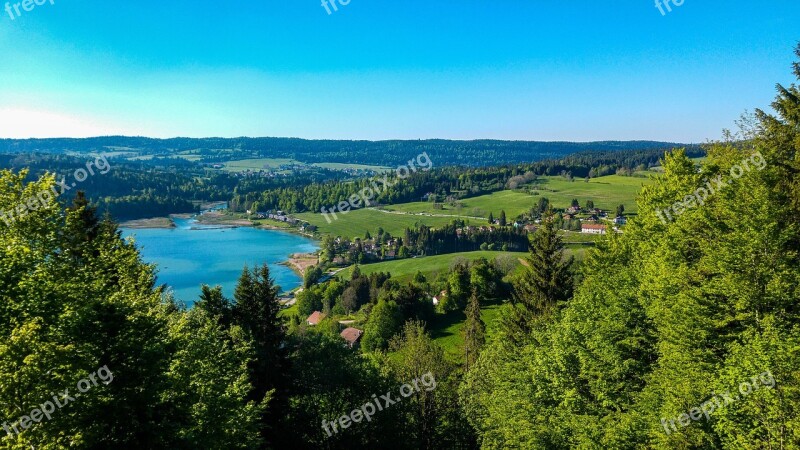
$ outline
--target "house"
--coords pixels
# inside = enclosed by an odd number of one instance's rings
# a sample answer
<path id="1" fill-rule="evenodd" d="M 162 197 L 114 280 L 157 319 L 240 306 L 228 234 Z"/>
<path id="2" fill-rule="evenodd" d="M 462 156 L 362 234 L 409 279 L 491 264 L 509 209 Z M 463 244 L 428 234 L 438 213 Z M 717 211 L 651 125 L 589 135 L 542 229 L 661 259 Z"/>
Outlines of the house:
<path id="1" fill-rule="evenodd" d="M 598 224 L 591 224 L 583 223 L 581 227 L 581 232 L 587 234 L 601 234 L 601 235 L 606 233 L 606 226 Z"/>
<path id="2" fill-rule="evenodd" d="M 437 306 L 440 302 L 444 300 L 444 299 L 447 295 L 447 291 L 444 290 L 440 292 L 438 296 L 434 296 L 432 299 L 433 306 Z"/>
<path id="3" fill-rule="evenodd" d="M 318 311 L 314 311 L 306 320 L 307 324 L 313 326 L 317 325 L 325 318 L 325 314 L 322 313 Z"/>
<path id="4" fill-rule="evenodd" d="M 537 230 L 537 226 L 533 224 L 528 224 L 524 226 L 524 228 L 528 233 L 532 233 L 536 231 Z"/>
<path id="5" fill-rule="evenodd" d="M 361 338 L 363 334 L 363 331 L 352 327 L 347 327 L 349 328 L 344 329 L 340 334 L 345 340 L 349 348 L 353 348 L 358 342 Z"/>
<path id="6" fill-rule="evenodd" d="M 627 219 L 623 216 L 618 216 L 614 219 L 614 223 L 617 225 L 624 225 L 627 223 Z"/>

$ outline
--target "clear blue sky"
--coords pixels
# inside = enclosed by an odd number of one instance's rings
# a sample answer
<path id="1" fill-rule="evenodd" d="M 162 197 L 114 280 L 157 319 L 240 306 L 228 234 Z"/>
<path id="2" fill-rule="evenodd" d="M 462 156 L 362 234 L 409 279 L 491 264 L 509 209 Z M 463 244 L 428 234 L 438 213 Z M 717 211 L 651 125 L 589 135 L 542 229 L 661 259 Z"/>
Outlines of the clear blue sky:
<path id="1" fill-rule="evenodd" d="M 694 142 L 718 138 L 744 110 L 770 106 L 776 82 L 791 83 L 792 49 L 800 38 L 800 4 L 797 0 L 753 1 L 690 0 L 663 16 L 651 0 L 517 0 L 487 1 L 464 0 L 354 0 L 329 15 L 318 0 L 207 1 L 203 0 L 119 1 L 50 0 L 16 17 L 0 9 L 0 137 L 80 136 L 114 134 L 154 136 L 283 136 L 354 139 L 479 138 L 581 141 L 615 139 L 647 139 Z"/>

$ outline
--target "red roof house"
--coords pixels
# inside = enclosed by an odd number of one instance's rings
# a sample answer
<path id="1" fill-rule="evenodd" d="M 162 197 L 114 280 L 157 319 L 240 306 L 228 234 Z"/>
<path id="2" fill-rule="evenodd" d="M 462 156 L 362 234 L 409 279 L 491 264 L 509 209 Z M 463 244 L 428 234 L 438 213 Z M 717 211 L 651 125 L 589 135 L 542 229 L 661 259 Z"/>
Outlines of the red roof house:
<path id="1" fill-rule="evenodd" d="M 307 324 L 310 325 L 317 325 L 325 318 L 325 314 L 322 313 L 318 311 L 314 311 L 307 319 Z"/>
<path id="2" fill-rule="evenodd" d="M 363 335 L 363 331 L 352 327 L 348 327 L 339 334 L 344 338 L 347 343 L 348 347 L 352 348 L 360 339 Z"/>

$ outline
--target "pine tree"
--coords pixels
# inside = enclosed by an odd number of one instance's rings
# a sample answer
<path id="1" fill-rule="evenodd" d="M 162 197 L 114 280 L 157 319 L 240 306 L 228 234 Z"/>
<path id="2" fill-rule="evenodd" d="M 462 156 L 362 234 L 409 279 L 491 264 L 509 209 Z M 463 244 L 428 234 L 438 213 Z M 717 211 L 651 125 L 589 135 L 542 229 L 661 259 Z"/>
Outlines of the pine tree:
<path id="1" fill-rule="evenodd" d="M 82 265 L 88 256 L 87 251 L 93 253 L 91 249 L 92 245 L 87 245 L 97 237 L 99 230 L 100 222 L 96 213 L 96 208 L 90 204 L 83 191 L 78 191 L 74 199 L 71 207 L 67 208 L 67 213 L 69 217 L 65 224 L 64 231 L 66 242 L 63 248 L 65 254 L 73 260 L 73 264 Z"/>
<path id="2" fill-rule="evenodd" d="M 245 265 L 234 293 L 233 317 L 236 324 L 240 325 L 253 342 L 255 355 L 249 366 L 250 380 L 253 387 L 249 399 L 260 403 L 273 396 L 263 420 L 265 426 L 261 434 L 271 443 L 279 442 L 279 435 L 280 423 L 283 417 L 282 411 L 288 401 L 286 397 L 288 358 L 284 344 L 285 338 L 282 319 L 278 316 L 281 308 L 278 299 L 278 289 L 271 278 L 268 266 L 265 264 L 250 271 Z"/>
<path id="3" fill-rule="evenodd" d="M 491 224 L 495 223 L 494 222 L 494 218 L 492 213 L 490 212 L 488 219 L 488 223 Z"/>
<path id="4" fill-rule="evenodd" d="M 499 220 L 499 225 L 504 227 L 507 223 L 506 214 L 504 210 L 501 210 L 501 212 Z"/>
<path id="5" fill-rule="evenodd" d="M 480 350 L 485 343 L 485 336 L 486 326 L 481 317 L 480 303 L 477 293 L 474 290 L 465 311 L 466 317 L 464 325 L 465 359 L 465 370 L 469 370 L 474 364 L 478 357 Z"/>
<path id="6" fill-rule="evenodd" d="M 541 227 L 536 231 L 531 239 L 531 254 L 527 261 L 527 266 L 521 276 L 513 281 L 514 288 L 513 299 L 517 307 L 515 317 L 507 330 L 515 334 L 521 332 L 525 334 L 530 331 L 532 324 L 537 318 L 547 316 L 572 296 L 573 282 L 571 269 L 573 258 L 565 258 L 563 241 L 559 235 L 553 218 L 552 211 L 547 211 Z"/>
<path id="7" fill-rule="evenodd" d="M 232 320 L 232 305 L 229 299 L 224 297 L 221 286 L 217 286 L 212 288 L 205 284 L 201 286 L 201 294 L 199 300 L 195 303 L 195 307 L 204 310 L 210 318 L 214 318 L 222 327 L 227 329 L 230 325 Z"/>

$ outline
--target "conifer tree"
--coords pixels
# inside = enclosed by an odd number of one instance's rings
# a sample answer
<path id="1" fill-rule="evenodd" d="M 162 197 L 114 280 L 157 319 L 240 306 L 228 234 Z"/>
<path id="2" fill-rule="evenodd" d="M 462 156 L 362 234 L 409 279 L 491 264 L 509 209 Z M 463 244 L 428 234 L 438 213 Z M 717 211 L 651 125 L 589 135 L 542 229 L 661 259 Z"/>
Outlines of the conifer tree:
<path id="1" fill-rule="evenodd" d="M 511 322 L 507 322 L 508 330 L 512 335 L 525 334 L 530 331 L 533 321 L 540 317 L 549 315 L 571 297 L 573 288 L 572 274 L 571 269 L 573 258 L 566 258 L 564 252 L 564 245 L 555 225 L 552 209 L 546 212 L 540 228 L 534 233 L 531 239 L 530 257 L 526 258 L 527 264 L 521 276 L 513 281 L 514 290 L 513 299 L 516 306 L 514 317 Z"/>
<path id="2" fill-rule="evenodd" d="M 275 446 L 281 436 L 276 432 L 282 419 L 282 409 L 286 404 L 288 356 L 284 343 L 285 337 L 283 322 L 279 315 L 280 309 L 278 298 L 278 288 L 270 277 L 269 267 L 265 264 L 250 270 L 245 266 L 237 284 L 234 295 L 233 317 L 236 324 L 240 326 L 253 342 L 255 356 L 249 365 L 250 380 L 253 388 L 249 398 L 260 403 L 272 397 L 264 419 L 264 428 L 261 435 Z"/>
<path id="3" fill-rule="evenodd" d="M 480 303 L 477 293 L 474 290 L 465 311 L 466 319 L 464 325 L 465 359 L 465 370 L 469 370 L 474 364 L 477 359 L 480 350 L 485 343 L 485 334 L 486 326 L 481 317 Z"/>

